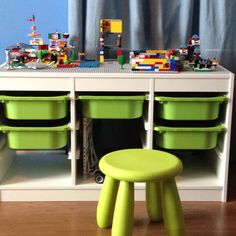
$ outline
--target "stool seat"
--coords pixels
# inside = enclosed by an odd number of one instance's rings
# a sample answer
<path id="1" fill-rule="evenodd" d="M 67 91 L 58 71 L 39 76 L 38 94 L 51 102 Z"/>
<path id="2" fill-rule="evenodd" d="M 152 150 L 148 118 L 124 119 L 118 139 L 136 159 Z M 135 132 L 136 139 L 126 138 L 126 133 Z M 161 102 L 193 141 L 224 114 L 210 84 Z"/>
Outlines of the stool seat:
<path id="1" fill-rule="evenodd" d="M 169 153 L 163 151 L 144 149 L 126 149 L 112 152 L 104 156 L 99 163 L 99 167 L 101 171 L 105 174 L 118 180 L 123 180 L 131 182 L 139 182 L 156 181 L 168 179 L 174 177 L 179 174 L 182 170 L 182 164 L 180 160 L 173 155 Z"/>

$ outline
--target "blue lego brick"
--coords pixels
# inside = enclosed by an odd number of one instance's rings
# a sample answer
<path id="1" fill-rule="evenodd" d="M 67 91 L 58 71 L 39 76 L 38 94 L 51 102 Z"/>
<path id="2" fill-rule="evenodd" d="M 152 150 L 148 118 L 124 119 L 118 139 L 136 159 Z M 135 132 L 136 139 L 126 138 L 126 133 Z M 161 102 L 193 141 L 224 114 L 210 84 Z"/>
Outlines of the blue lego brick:
<path id="1" fill-rule="evenodd" d="M 86 68 L 99 67 L 99 62 L 95 60 L 83 60 L 81 61 L 80 62 L 80 67 Z"/>

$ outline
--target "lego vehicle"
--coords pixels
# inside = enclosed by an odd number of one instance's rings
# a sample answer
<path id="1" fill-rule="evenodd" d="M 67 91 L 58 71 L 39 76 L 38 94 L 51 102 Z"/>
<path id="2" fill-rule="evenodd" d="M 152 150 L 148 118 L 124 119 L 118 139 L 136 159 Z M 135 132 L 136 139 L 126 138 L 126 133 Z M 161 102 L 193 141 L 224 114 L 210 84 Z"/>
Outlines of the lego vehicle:
<path id="1" fill-rule="evenodd" d="M 196 59 L 191 63 L 190 64 L 191 68 L 195 71 L 197 72 L 200 71 L 211 71 L 212 69 L 213 68 L 217 66 L 218 65 L 218 61 L 214 58 L 215 59 L 206 59 L 199 57 L 198 58 L 194 58 Z"/>

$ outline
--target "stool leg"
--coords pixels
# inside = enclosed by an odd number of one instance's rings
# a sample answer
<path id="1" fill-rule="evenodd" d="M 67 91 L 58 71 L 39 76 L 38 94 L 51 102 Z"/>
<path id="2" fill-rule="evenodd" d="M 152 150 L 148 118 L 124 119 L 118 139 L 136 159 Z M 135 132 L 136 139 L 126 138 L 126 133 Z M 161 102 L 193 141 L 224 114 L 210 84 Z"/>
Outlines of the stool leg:
<path id="1" fill-rule="evenodd" d="M 119 181 L 112 178 L 108 176 L 105 176 L 105 178 L 101 192 L 97 208 L 97 223 L 100 228 L 106 228 L 111 227 L 113 218 L 114 209 L 116 200 L 117 192 L 119 184 Z"/>
<path id="2" fill-rule="evenodd" d="M 113 220 L 112 229 L 112 236 L 132 236 L 133 223 L 134 207 L 134 183 L 127 182 L 123 181 L 120 182 L 120 183 L 118 192 L 116 202 Z"/>
<path id="3" fill-rule="evenodd" d="M 162 182 L 162 196 L 163 210 L 163 214 L 165 226 L 165 228 L 169 236 L 184 236 L 185 234 L 184 225 L 184 221 L 182 208 L 177 188 L 176 184 L 174 179 L 173 179 Z"/>
<path id="4" fill-rule="evenodd" d="M 162 211 L 161 192 L 161 184 L 158 182 L 147 182 L 146 185 L 146 206 L 149 217 L 152 221 L 158 221 L 162 219 Z"/>

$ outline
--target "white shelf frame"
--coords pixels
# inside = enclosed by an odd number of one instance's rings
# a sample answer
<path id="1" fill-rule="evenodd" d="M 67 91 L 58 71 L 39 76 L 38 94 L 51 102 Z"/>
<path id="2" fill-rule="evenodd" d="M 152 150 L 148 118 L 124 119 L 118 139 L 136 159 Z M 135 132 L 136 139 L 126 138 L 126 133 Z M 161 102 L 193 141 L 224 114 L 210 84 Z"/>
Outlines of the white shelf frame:
<path id="1" fill-rule="evenodd" d="M 69 93 L 70 97 L 70 114 L 71 118 L 70 123 L 71 130 L 70 135 L 71 143 L 69 161 L 70 159 L 70 181 L 66 184 L 53 184 L 52 180 L 43 182 L 39 180 L 40 184 L 27 184 L 23 181 L 16 184 L 12 183 L 4 184 L 4 178 L 0 185 L 0 201 L 64 201 L 87 200 L 97 200 L 100 192 L 101 186 L 91 181 L 83 181 L 79 178 L 79 174 L 77 168 L 77 159 L 78 155 L 77 138 L 76 96 L 82 92 L 142 92 L 149 95 L 147 122 L 145 126 L 147 128 L 146 137 L 146 148 L 153 148 L 154 96 L 160 92 L 221 92 L 227 94 L 228 98 L 225 120 L 226 131 L 223 143 L 223 152 L 217 151 L 216 160 L 218 163 L 216 174 L 214 171 L 207 171 L 203 172 L 203 177 L 199 177 L 200 170 L 196 172 L 198 179 L 190 176 L 186 179 L 181 176 L 177 178 L 177 182 L 180 193 L 181 199 L 187 201 L 220 201 L 225 202 L 227 198 L 228 171 L 230 150 L 230 139 L 232 120 L 233 97 L 234 85 L 234 74 L 221 67 L 218 68 L 216 72 L 200 73 L 195 73 L 190 70 L 176 74 L 134 73 L 127 68 L 120 70 L 118 66 L 109 64 L 97 69 L 73 69 L 46 71 L 34 71 L 20 70 L 7 71 L 0 69 L 0 91 L 65 91 Z M 15 152 L 6 148 L 0 151 L 0 157 L 1 169 L 6 170 L 11 168 L 11 159 L 14 165 Z M 144 200 L 144 184 L 136 184 L 136 200 Z"/>

